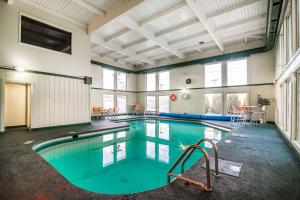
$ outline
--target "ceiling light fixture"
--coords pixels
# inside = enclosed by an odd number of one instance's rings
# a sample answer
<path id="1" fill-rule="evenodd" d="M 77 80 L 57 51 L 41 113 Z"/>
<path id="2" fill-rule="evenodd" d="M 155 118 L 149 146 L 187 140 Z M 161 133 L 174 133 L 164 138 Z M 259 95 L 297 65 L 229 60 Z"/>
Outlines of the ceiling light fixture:
<path id="1" fill-rule="evenodd" d="M 25 68 L 21 67 L 15 67 L 15 70 L 19 72 L 25 72 L 26 71 Z"/>

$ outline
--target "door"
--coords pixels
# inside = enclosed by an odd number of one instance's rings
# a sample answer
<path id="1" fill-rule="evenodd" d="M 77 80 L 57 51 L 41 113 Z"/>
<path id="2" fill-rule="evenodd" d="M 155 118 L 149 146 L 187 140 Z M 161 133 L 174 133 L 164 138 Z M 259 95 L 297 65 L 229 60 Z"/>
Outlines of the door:
<path id="1" fill-rule="evenodd" d="M 5 86 L 5 127 L 20 126 L 25 126 L 27 123 L 27 86 L 24 84 L 6 83 Z"/>

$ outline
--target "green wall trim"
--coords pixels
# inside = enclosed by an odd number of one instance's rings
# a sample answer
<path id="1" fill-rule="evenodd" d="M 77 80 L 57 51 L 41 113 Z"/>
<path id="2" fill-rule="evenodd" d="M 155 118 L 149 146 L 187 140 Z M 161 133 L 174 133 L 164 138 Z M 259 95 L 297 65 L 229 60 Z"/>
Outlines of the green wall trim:
<path id="1" fill-rule="evenodd" d="M 250 56 L 250 55 L 259 53 L 266 52 L 266 51 L 265 47 L 260 47 L 258 48 L 241 51 L 225 54 L 215 56 L 188 61 L 185 62 L 172 64 L 158 67 L 144 70 L 137 71 L 136 73 L 139 74 L 143 74 L 148 73 L 161 71 L 168 70 L 180 67 L 185 67 L 191 65 L 202 64 L 206 64 L 208 63 L 219 62 L 234 59 L 246 57 Z"/>
<path id="2" fill-rule="evenodd" d="M 241 51 L 225 54 L 210 57 L 199 59 L 184 62 L 167 65 L 148 69 L 136 71 L 133 71 L 110 65 L 103 63 L 97 61 L 91 60 L 91 63 L 97 65 L 101 66 L 104 68 L 108 68 L 114 70 L 128 73 L 141 74 L 156 72 L 168 70 L 180 67 L 185 67 L 190 65 L 203 64 L 215 62 L 225 61 L 227 60 L 241 58 L 250 56 L 250 55 L 259 53 L 266 52 L 266 48 L 264 47 L 260 47 L 258 48 Z"/>
<path id="3" fill-rule="evenodd" d="M 91 89 L 100 90 L 104 91 L 117 92 L 121 93 L 123 92 L 127 93 L 125 92 L 130 93 L 136 93 L 136 91 L 122 90 L 107 89 L 95 87 L 91 87 Z"/>
<path id="4" fill-rule="evenodd" d="M 59 74 L 47 72 L 38 71 L 34 70 L 25 69 L 25 71 L 21 73 L 30 73 L 39 74 L 53 76 L 68 78 L 83 80 L 84 80 L 84 77 L 73 76 L 69 75 Z M 13 71 L 18 71 L 16 70 L 15 69 L 10 67 L 0 66 L 0 69 L 10 70 Z"/>
<path id="5" fill-rule="evenodd" d="M 93 60 L 91 60 L 91 64 L 93 64 L 101 66 L 104 68 L 106 68 L 122 72 L 129 73 L 137 73 L 134 71 L 122 68 L 107 64 L 97 61 Z"/>
<path id="6" fill-rule="evenodd" d="M 257 86 L 274 85 L 274 83 L 257 83 L 259 84 L 254 84 L 240 85 L 228 86 L 210 87 L 203 87 L 187 88 L 189 90 L 201 90 L 208 89 L 206 90 L 213 89 L 232 88 L 239 87 L 246 87 Z M 122 93 L 122 92 L 133 93 L 147 93 L 162 92 L 166 92 L 179 91 L 183 89 L 174 89 L 164 90 L 146 91 L 126 91 L 118 90 L 106 89 L 94 87 L 90 88 L 92 89 L 106 91 Z"/>

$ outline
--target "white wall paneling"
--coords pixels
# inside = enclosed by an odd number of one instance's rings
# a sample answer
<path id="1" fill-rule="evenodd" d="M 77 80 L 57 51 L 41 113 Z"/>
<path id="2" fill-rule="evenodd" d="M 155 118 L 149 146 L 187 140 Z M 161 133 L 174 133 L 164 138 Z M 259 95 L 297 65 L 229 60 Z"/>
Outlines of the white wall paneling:
<path id="1" fill-rule="evenodd" d="M 4 82 L 12 82 L 27 83 L 31 85 L 31 128 L 36 128 L 72 124 L 90 122 L 90 85 L 84 84 L 83 80 L 76 79 L 65 77 L 37 74 L 24 72 L 22 73 L 10 70 L 0 69 L 0 79 Z M 1 96 L 3 96 L 3 92 L 1 90 Z M 3 99 L 0 104 L 3 105 Z M 1 117 L 1 126 L 3 121 Z"/>

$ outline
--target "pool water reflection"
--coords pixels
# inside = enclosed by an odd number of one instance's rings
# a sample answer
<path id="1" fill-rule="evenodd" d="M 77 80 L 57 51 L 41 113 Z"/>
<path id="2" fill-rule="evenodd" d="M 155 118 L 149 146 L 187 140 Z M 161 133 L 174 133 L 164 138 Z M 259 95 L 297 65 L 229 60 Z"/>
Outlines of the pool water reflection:
<path id="1" fill-rule="evenodd" d="M 213 139 L 216 143 L 224 136 L 225 132 L 210 127 L 195 123 L 191 123 L 159 120 L 141 120 L 129 122 L 130 126 L 130 130 L 111 133 L 100 136 L 79 140 L 79 139 L 55 145 L 39 150 L 38 153 L 53 166 L 66 178 L 72 183 L 77 186 L 84 189 L 95 192 L 109 194 L 126 194 L 140 192 L 157 188 L 167 184 L 167 171 L 182 152 L 186 146 L 193 144 L 202 137 Z M 191 167 L 202 155 L 197 151 L 186 164 L 187 169 Z M 211 148 L 210 143 L 203 143 L 206 150 Z"/>

